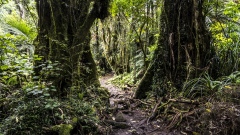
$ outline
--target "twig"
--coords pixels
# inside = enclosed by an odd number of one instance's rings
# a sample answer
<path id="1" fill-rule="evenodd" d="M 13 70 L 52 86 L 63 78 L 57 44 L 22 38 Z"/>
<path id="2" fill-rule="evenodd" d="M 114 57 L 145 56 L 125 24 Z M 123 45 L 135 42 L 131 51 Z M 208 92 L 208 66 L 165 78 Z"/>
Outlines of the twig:
<path id="1" fill-rule="evenodd" d="M 194 100 L 190 100 L 178 99 L 169 99 L 168 101 L 174 102 L 185 103 L 199 105 L 200 104 L 199 101 Z"/>
<path id="2" fill-rule="evenodd" d="M 145 102 L 138 99 L 133 99 L 133 100 L 141 102 L 142 104 L 149 105 L 150 107 L 151 104 Z"/>

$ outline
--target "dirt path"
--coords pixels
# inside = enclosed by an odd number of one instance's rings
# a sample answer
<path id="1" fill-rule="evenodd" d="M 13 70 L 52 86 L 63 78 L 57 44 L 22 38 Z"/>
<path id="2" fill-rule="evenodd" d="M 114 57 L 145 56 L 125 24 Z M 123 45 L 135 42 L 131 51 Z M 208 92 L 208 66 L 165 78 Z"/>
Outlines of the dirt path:
<path id="1" fill-rule="evenodd" d="M 151 106 L 156 103 L 146 103 L 139 100 L 133 99 L 131 98 L 133 93 L 131 89 L 123 90 L 122 89 L 115 86 L 108 81 L 113 77 L 113 74 L 107 74 L 107 75 L 100 78 L 100 82 L 102 87 L 104 87 L 108 89 L 111 95 L 110 96 L 110 106 L 112 109 L 112 114 L 109 115 L 110 118 L 105 122 L 112 126 L 112 131 L 109 135 L 165 135 L 170 133 L 168 133 L 163 131 L 161 127 L 163 127 L 163 125 L 161 121 L 160 120 L 156 120 L 148 122 L 149 114 L 150 114 L 149 110 L 151 111 L 152 109 L 147 109 L 146 105 L 147 106 Z M 139 107 L 141 106 L 146 106 L 144 107 Z"/>

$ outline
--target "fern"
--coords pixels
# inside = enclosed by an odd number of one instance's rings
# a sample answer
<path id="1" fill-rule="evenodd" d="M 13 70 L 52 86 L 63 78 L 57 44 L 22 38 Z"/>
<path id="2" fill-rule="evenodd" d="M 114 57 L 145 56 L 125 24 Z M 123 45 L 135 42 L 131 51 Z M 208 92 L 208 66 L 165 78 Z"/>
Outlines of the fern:
<path id="1" fill-rule="evenodd" d="M 12 15 L 10 15 L 6 17 L 6 23 L 8 26 L 8 30 L 13 33 L 17 35 L 21 35 L 26 37 L 27 38 L 31 40 L 33 40 L 36 36 L 37 34 L 35 29 L 34 31 L 33 27 L 32 29 L 28 23 L 26 23 L 28 22 L 22 19 L 20 19 Z"/>

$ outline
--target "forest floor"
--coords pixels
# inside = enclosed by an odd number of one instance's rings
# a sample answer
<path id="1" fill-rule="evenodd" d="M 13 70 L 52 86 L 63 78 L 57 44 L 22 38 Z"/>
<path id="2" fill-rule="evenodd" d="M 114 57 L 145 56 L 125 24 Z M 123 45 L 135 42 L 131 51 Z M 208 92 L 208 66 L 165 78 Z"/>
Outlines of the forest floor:
<path id="1" fill-rule="evenodd" d="M 108 74 L 100 78 L 100 82 L 102 87 L 104 87 L 108 89 L 110 93 L 110 105 L 111 111 L 106 120 L 105 118 L 105 123 L 107 123 L 111 127 L 111 131 L 108 135 L 168 135 L 166 134 L 170 135 L 177 134 L 177 133 L 165 131 L 163 127 L 167 127 L 166 126 L 160 118 L 152 120 L 149 120 L 150 117 L 153 109 L 154 104 L 156 104 L 153 100 L 151 104 L 151 102 L 147 102 L 132 98 L 133 96 L 133 88 L 127 88 L 123 89 L 116 86 L 109 81 L 114 75 L 112 74 Z"/>

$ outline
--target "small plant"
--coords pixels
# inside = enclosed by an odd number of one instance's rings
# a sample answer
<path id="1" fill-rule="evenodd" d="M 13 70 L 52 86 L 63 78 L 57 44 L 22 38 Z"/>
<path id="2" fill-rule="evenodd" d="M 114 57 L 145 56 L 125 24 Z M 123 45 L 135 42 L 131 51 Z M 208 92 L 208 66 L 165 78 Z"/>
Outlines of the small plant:
<path id="1" fill-rule="evenodd" d="M 22 86 L 24 82 L 30 81 L 31 77 L 33 64 L 32 62 L 31 55 L 33 52 L 30 47 L 22 49 L 16 46 L 19 44 L 23 44 L 25 42 L 21 40 L 23 39 L 18 39 L 18 36 L 14 36 L 10 34 L 5 34 L 7 35 L 0 36 L 0 50 L 1 48 L 0 61 L 1 65 L 0 66 L 0 75 L 4 84 L 11 85 L 17 85 Z M 26 49 L 27 51 L 23 50 Z"/>
<path id="2" fill-rule="evenodd" d="M 221 81 L 213 80 L 206 72 L 204 75 L 198 78 L 193 79 L 185 83 L 183 88 L 183 92 L 186 97 L 192 97 L 192 98 L 200 96 L 205 96 L 210 94 L 211 95 L 219 91 L 224 87 L 222 86 L 227 85 Z"/>
<path id="3" fill-rule="evenodd" d="M 235 83 L 239 84 L 240 82 L 240 72 L 238 71 L 236 71 L 232 73 L 228 76 L 224 76 L 219 79 L 227 83 Z"/>
<path id="4" fill-rule="evenodd" d="M 202 76 L 198 78 L 193 79 L 189 81 L 184 84 L 183 91 L 184 95 L 188 97 L 205 96 L 211 94 L 213 94 L 217 92 L 221 93 L 223 88 L 227 87 L 233 83 L 240 83 L 240 73 L 239 71 L 235 71 L 228 76 L 224 76 L 219 78 L 215 80 L 214 80 L 206 73 Z"/>

